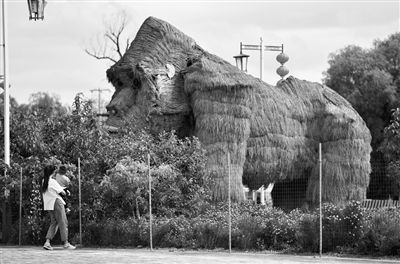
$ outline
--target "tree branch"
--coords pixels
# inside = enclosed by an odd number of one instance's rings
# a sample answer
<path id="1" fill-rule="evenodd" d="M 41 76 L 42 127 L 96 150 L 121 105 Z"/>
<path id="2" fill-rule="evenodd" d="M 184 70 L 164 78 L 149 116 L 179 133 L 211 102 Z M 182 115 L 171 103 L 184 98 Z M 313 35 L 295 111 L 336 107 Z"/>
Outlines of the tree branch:
<path id="1" fill-rule="evenodd" d="M 114 17 L 114 23 L 105 22 L 105 30 L 102 36 L 102 40 L 98 39 L 98 43 L 90 48 L 86 48 L 85 51 L 88 55 L 100 60 L 109 60 L 115 63 L 116 62 L 123 57 L 123 55 L 129 48 L 130 40 L 126 38 L 126 45 L 124 45 L 125 41 L 122 40 L 122 36 L 128 24 L 128 20 L 125 12 L 118 12 Z"/>
<path id="2" fill-rule="evenodd" d="M 118 61 L 116 60 L 111 57 L 103 55 L 99 55 L 95 53 L 90 52 L 89 50 L 85 49 L 85 52 L 89 55 L 99 60 L 109 60 L 115 63 Z"/>

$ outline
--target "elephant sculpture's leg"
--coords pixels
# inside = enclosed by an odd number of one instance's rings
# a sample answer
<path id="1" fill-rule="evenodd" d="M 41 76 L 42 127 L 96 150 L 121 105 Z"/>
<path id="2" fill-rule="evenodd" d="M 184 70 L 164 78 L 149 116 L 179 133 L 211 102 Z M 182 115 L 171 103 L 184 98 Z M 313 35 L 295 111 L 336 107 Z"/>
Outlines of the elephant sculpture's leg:
<path id="1" fill-rule="evenodd" d="M 352 200 L 362 200 L 366 198 L 366 192 L 369 181 L 368 180 L 369 173 L 364 173 L 370 171 L 369 156 L 364 153 L 369 153 L 369 145 L 365 144 L 363 139 L 341 139 L 334 141 L 322 142 L 322 200 L 337 203 Z M 307 199 L 315 204 L 319 198 L 319 163 L 317 162 L 312 171 L 307 190 Z"/>
<path id="2" fill-rule="evenodd" d="M 230 174 L 231 196 L 233 200 L 240 201 L 244 199 L 244 191 L 242 181 L 244 152 L 242 153 L 240 145 L 230 143 L 217 142 L 211 143 L 205 146 L 208 158 L 206 168 L 206 173 L 211 176 L 213 197 L 215 200 L 224 201 L 228 199 L 228 194 L 229 172 Z M 230 162 L 228 165 L 228 150 L 230 154 Z"/>
<path id="3" fill-rule="evenodd" d="M 350 200 L 362 200 L 366 198 L 366 191 L 369 183 L 370 163 L 370 155 L 371 149 L 370 144 L 370 135 L 367 129 L 365 131 L 363 125 L 356 121 L 357 117 L 355 110 L 351 111 L 338 105 L 328 104 L 324 109 L 324 111 L 319 122 L 319 129 L 322 133 L 320 137 L 322 149 L 321 153 L 322 159 L 322 200 L 337 203 Z M 319 164 L 316 162 L 311 174 L 307 191 L 307 199 L 314 203 L 318 201 L 319 197 Z"/>
<path id="4" fill-rule="evenodd" d="M 250 130 L 249 111 L 247 107 L 240 104 L 242 99 L 231 95 L 227 95 L 225 91 L 216 90 L 218 91 L 196 91 L 192 96 L 193 105 L 192 107 L 195 119 L 195 127 L 196 135 L 203 144 L 207 152 L 207 163 L 206 172 L 213 180 L 212 187 L 214 199 L 219 201 L 228 199 L 228 151 L 230 155 L 231 195 L 234 200 L 244 200 L 244 193 L 242 181 L 243 169 Z"/>

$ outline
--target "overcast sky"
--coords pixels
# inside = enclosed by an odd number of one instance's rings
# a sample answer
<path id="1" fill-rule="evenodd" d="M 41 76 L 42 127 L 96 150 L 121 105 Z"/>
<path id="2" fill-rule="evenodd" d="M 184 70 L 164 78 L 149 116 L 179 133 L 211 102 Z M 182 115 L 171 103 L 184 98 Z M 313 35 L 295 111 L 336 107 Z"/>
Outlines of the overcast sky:
<path id="1" fill-rule="evenodd" d="M 104 29 L 103 21 L 121 10 L 125 10 L 131 19 L 127 32 L 130 38 L 134 37 L 141 24 L 147 17 L 152 16 L 165 20 L 196 40 L 201 47 L 234 64 L 232 56 L 239 53 L 239 43 L 248 44 L 258 44 L 261 36 L 265 45 L 278 45 L 283 44 L 290 59 L 286 64 L 290 71 L 290 75 L 306 80 L 320 82 L 323 77 L 322 73 L 327 70 L 329 54 L 351 44 L 371 49 L 374 39 L 386 39 L 389 35 L 400 31 L 399 1 L 274 1 L 139 1 L 127 0 L 123 1 L 79 0 L 47 0 L 44 21 L 29 21 L 26 0 L 6 0 L 8 7 L 8 36 L 11 95 L 20 103 L 27 103 L 30 95 L 40 91 L 58 95 L 64 104 L 71 105 L 74 97 L 77 93 L 82 92 L 88 97 L 97 98 L 89 90 L 100 88 L 114 90 L 106 80 L 105 72 L 111 64 L 105 61 L 99 61 L 87 55 L 84 50 L 95 36 Z M 275 61 L 277 52 L 265 52 L 263 80 L 274 85 L 280 78 L 275 72 L 279 64 Z M 255 51 L 246 51 L 249 56 L 249 74 L 259 77 L 259 54 Z M 111 97 L 112 93 L 104 92 L 102 96 L 107 100 Z"/>

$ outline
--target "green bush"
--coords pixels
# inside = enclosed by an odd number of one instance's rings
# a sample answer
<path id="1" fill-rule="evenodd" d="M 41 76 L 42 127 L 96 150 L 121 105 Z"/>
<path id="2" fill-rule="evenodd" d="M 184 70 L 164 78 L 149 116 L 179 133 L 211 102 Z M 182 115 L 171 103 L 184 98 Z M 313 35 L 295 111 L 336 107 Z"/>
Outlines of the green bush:
<path id="1" fill-rule="evenodd" d="M 154 226 L 153 236 L 154 242 L 154 246 L 161 247 L 188 248 L 195 247 L 194 241 L 193 232 L 190 219 L 188 219 L 183 216 L 179 216 L 174 218 L 159 218 L 155 219 Z"/>
<path id="2" fill-rule="evenodd" d="M 228 248 L 228 244 L 229 236 L 228 229 L 227 225 L 216 221 L 198 221 L 193 225 L 194 238 L 195 246 L 199 248 L 215 249 L 216 248 Z"/>
<path id="3" fill-rule="evenodd" d="M 260 250 L 265 249 L 265 232 L 265 224 L 263 220 L 260 216 L 252 216 L 247 214 L 239 217 L 240 218 L 234 221 L 236 222 L 234 235 L 233 246 L 236 248 L 248 250 L 249 249 L 258 249 Z"/>
<path id="4" fill-rule="evenodd" d="M 323 204 L 322 210 L 323 214 L 322 225 L 323 223 L 323 251 L 336 251 L 342 248 L 347 248 L 351 249 L 360 238 L 362 233 L 361 227 L 364 220 L 363 213 L 360 202 L 354 201 L 341 206 L 337 206 L 329 203 Z"/>
<path id="5" fill-rule="evenodd" d="M 397 208 L 385 208 L 372 211 L 366 213 L 365 221 L 362 226 L 362 235 L 357 245 L 357 252 L 365 254 L 388 255 L 400 255 L 400 210 Z"/>
<path id="6" fill-rule="evenodd" d="M 233 204 L 232 213 L 232 248 L 247 250 L 275 250 L 305 252 L 319 252 L 319 210 L 304 212 L 297 210 L 287 213 L 275 208 L 267 208 L 247 203 Z M 400 209 L 385 209 L 363 212 L 357 202 L 352 202 L 339 207 L 327 203 L 323 208 L 325 213 L 323 220 L 324 225 L 323 242 L 329 245 L 323 247 L 325 251 L 342 253 L 346 252 L 379 255 L 400 255 Z M 153 224 L 153 247 L 196 248 L 214 249 L 219 248 L 228 248 L 229 235 L 228 230 L 228 211 L 226 205 L 219 204 L 210 206 L 195 217 L 188 217 L 183 215 L 170 217 L 154 217 Z M 108 219 L 102 222 L 90 222 L 84 225 L 83 241 L 85 245 L 104 246 L 125 246 L 129 247 L 144 246 L 149 246 L 149 219 L 146 215 L 140 219 L 130 217 L 126 219 Z"/>
<path id="7" fill-rule="evenodd" d="M 82 217 L 90 223 L 102 222 L 111 219 L 126 219 L 148 214 L 148 199 L 147 154 L 151 153 L 151 170 L 153 183 L 152 187 L 154 214 L 158 216 L 167 216 L 172 217 L 182 215 L 195 217 L 210 198 L 208 179 L 202 173 L 205 162 L 205 152 L 197 138 L 178 139 L 174 132 L 152 135 L 145 131 L 124 131 L 112 137 L 104 133 L 98 126 L 96 117 L 92 110 L 91 101 L 85 101 L 80 95 L 75 98 L 72 112 L 65 111 L 58 105 L 53 106 L 46 103 L 18 107 L 13 105 L 11 125 L 13 130 L 11 151 L 12 155 L 11 167 L 7 169 L 7 177 L 0 177 L 0 199 L 8 202 L 13 216 L 11 221 L 14 226 L 18 219 L 18 201 L 20 168 L 23 168 L 23 218 L 26 223 L 22 242 L 28 244 L 42 244 L 49 222 L 43 210 L 41 193 L 39 192 L 43 168 L 47 163 L 66 164 L 70 169 L 72 197 L 68 200 L 71 211 L 69 217 L 69 228 L 71 236 L 79 231 L 78 218 L 78 158 L 80 158 Z M 6 242 L 13 243 L 19 239 L 13 231 Z M 0 171 L 3 175 L 6 165 L 0 161 Z M 47 111 L 38 112 L 36 108 L 46 106 Z M 51 98 L 44 96 L 42 101 L 48 102 Z M 8 191 L 11 195 L 4 197 Z"/>
<path id="8" fill-rule="evenodd" d="M 114 219 L 110 218 L 105 220 L 102 222 L 90 222 L 86 224 L 83 229 L 82 240 L 85 246 L 107 246 L 124 247 L 149 246 L 149 221 L 145 219 L 138 220 L 134 218 L 122 219 Z M 79 241 L 79 236 L 76 234 L 72 241 Z"/>
<path id="9" fill-rule="evenodd" d="M 298 219 L 299 223 L 296 232 L 296 247 L 297 251 L 304 252 L 318 252 L 319 248 L 320 233 L 319 228 L 319 215 L 312 213 L 304 213 Z"/>
<path id="10" fill-rule="evenodd" d="M 192 219 L 193 237 L 195 243 L 195 247 L 212 249 L 219 248 L 229 248 L 228 240 L 229 242 L 228 221 L 228 209 L 221 204 L 213 206 L 213 204 L 198 216 Z"/>

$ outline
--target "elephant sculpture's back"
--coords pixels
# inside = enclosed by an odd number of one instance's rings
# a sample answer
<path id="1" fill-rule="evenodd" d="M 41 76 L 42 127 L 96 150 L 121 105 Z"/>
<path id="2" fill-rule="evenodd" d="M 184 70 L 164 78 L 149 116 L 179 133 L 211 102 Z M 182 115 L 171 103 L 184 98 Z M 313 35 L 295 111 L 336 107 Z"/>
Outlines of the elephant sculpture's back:
<path id="1" fill-rule="evenodd" d="M 326 188 L 323 193 L 323 199 L 336 202 L 343 200 L 359 200 L 364 199 L 369 181 L 370 165 L 369 161 L 371 149 L 370 144 L 371 138 L 370 133 L 364 121 L 346 100 L 329 88 L 320 84 L 300 80 L 290 77 L 275 87 L 267 86 L 257 90 L 254 94 L 251 123 L 251 131 L 247 146 L 246 162 L 244 168 L 244 183 L 255 189 L 273 182 L 289 182 L 305 178 L 307 185 L 307 189 L 304 195 L 305 200 L 312 202 L 318 200 L 318 144 L 322 142 L 324 157 L 324 186 L 330 186 L 334 188 Z"/>

